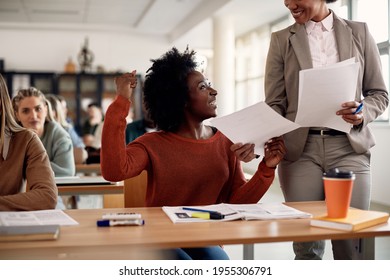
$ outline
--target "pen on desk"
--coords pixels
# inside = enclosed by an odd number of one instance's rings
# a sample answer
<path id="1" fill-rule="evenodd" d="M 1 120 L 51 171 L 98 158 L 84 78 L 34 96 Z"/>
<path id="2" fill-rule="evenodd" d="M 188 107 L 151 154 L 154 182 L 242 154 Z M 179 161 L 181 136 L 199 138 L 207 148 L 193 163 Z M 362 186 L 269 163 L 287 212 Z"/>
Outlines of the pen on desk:
<path id="1" fill-rule="evenodd" d="M 359 106 L 358 106 L 353 114 L 356 114 L 361 112 L 363 108 L 363 101 L 362 104 L 361 102 Z"/>
<path id="2" fill-rule="evenodd" d="M 145 224 L 144 220 L 142 219 L 133 219 L 129 220 L 98 220 L 97 222 L 97 226 L 100 227 L 122 226 L 141 226 Z"/>
<path id="3" fill-rule="evenodd" d="M 198 212 L 216 213 L 220 214 L 220 212 L 211 210 L 203 209 L 188 207 L 183 207 L 182 209 L 184 210 Z"/>

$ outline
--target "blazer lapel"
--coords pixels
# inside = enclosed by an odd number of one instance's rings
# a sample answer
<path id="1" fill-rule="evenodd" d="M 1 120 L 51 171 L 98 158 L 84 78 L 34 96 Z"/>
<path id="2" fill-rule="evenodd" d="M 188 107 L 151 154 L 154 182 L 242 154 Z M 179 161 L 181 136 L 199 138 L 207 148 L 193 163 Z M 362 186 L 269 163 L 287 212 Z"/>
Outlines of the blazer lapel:
<path id="1" fill-rule="evenodd" d="M 353 39 L 352 30 L 346 23 L 346 22 L 333 13 L 334 17 L 334 28 L 336 40 L 338 48 L 339 55 L 340 61 L 342 61 L 350 58 L 353 57 Z M 338 43 L 341 42 L 343 43 Z"/>
<path id="2" fill-rule="evenodd" d="M 306 69 L 313 68 L 311 57 L 311 56 L 306 54 L 310 54 L 310 49 L 306 32 L 304 25 L 296 24 L 294 24 L 291 28 L 290 33 L 291 31 L 291 34 L 290 41 L 295 54 L 296 54 L 301 69 Z"/>

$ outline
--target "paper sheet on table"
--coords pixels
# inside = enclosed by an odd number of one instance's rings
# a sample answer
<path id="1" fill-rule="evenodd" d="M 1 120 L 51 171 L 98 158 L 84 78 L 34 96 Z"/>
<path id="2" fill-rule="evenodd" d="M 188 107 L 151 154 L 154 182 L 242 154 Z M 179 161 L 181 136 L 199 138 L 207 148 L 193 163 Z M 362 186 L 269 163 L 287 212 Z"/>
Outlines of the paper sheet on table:
<path id="1" fill-rule="evenodd" d="M 255 143 L 255 153 L 261 156 L 264 156 L 264 144 L 270 139 L 284 134 L 300 127 L 299 125 L 283 117 L 276 112 L 268 105 L 264 102 L 260 102 L 253 105 L 231 114 L 210 120 L 211 124 L 220 130 L 224 134 L 234 143 Z"/>
<path id="2" fill-rule="evenodd" d="M 336 111 L 341 110 L 341 104 L 345 102 L 355 100 L 355 95 L 356 91 L 359 66 L 355 61 L 355 57 L 336 64 L 324 67 L 301 70 L 299 78 L 299 96 L 298 109 L 295 122 L 304 127 L 326 127 L 349 133 L 352 125 L 344 121 L 340 116 L 336 115 Z"/>
<path id="3" fill-rule="evenodd" d="M 58 225 L 63 226 L 74 225 L 78 225 L 78 222 L 61 210 L 57 209 L 51 210 L 24 211 L 0 212 L 0 226 L 16 226 L 39 225 Z"/>

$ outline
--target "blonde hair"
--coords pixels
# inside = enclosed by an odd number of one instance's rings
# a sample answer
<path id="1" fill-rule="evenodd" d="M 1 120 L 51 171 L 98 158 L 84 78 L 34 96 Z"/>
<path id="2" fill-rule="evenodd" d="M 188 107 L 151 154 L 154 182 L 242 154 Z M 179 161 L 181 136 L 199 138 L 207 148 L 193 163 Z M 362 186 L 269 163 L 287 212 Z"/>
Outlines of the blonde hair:
<path id="1" fill-rule="evenodd" d="M 12 107 L 12 104 L 9 95 L 8 89 L 5 81 L 2 75 L 0 73 L 0 151 L 2 151 L 4 143 L 5 135 L 10 134 L 24 130 L 24 128 L 17 123 Z"/>
<path id="2" fill-rule="evenodd" d="M 44 94 L 39 90 L 33 87 L 31 87 L 27 89 L 22 89 L 18 90 L 17 94 L 13 97 L 12 102 L 13 108 L 15 113 L 15 115 L 18 110 L 20 101 L 27 97 L 35 97 L 40 98 L 43 103 L 44 104 L 45 104 L 47 108 L 47 112 L 46 121 L 55 121 L 55 120 L 50 102 L 46 99 Z"/>
<path id="3" fill-rule="evenodd" d="M 60 100 L 57 95 L 51 94 L 46 94 L 45 96 L 49 103 L 50 103 L 52 110 L 54 119 L 63 127 L 66 128 L 70 126 L 68 122 L 66 121 L 65 114 Z"/>

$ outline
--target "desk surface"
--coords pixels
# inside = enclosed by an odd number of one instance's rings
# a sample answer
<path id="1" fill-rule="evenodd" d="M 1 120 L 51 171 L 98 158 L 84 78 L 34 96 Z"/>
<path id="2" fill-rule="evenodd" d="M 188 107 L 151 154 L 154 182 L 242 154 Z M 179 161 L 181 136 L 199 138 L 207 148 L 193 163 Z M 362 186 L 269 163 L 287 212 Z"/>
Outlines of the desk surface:
<path id="1" fill-rule="evenodd" d="M 122 181 L 115 184 L 101 184 L 93 185 L 89 184 L 85 185 L 59 185 L 57 186 L 59 195 L 89 195 L 112 194 L 123 194 L 124 182 Z"/>
<path id="2" fill-rule="evenodd" d="M 76 173 L 85 173 L 89 174 L 90 173 L 101 174 L 100 164 L 99 163 L 97 164 L 76 164 Z"/>
<path id="3" fill-rule="evenodd" d="M 125 209 L 93 209 L 69 210 L 65 212 L 79 222 L 78 226 L 61 227 L 60 239 L 53 241 L 15 242 L 0 243 L 0 259 L 36 258 L 43 259 L 67 258 L 74 259 L 105 259 L 109 258 L 124 259 L 132 259 L 131 253 L 165 248 L 206 246 L 210 245 L 237 244 L 248 244 L 268 242 L 301 241 L 309 241 L 327 239 L 342 239 L 385 236 L 390 236 L 390 224 L 387 223 L 355 232 L 347 232 L 311 227 L 308 219 L 277 220 L 269 221 L 243 221 L 173 224 L 160 208 L 129 208 Z M 102 214 L 108 212 L 138 212 L 142 214 L 146 222 L 145 226 L 96 228 L 96 220 L 100 218 Z M 287 203 L 294 208 L 317 215 L 325 213 L 326 209 L 324 202 Z M 135 256 L 134 258 L 143 258 Z"/>

